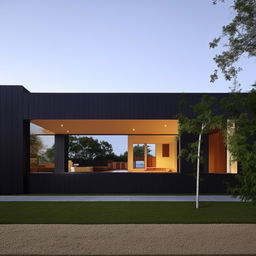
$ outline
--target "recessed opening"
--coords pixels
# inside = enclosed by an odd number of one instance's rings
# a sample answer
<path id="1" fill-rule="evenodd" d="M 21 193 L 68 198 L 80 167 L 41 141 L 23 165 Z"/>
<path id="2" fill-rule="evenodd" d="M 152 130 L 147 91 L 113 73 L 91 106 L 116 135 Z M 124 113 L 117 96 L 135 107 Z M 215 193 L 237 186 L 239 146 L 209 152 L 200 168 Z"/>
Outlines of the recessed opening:
<path id="1" fill-rule="evenodd" d="M 175 138 L 178 130 L 178 120 L 31 120 L 31 136 L 44 136 L 44 138 L 60 134 L 65 135 L 68 139 L 68 163 L 66 172 L 161 172 L 177 172 L 177 143 Z M 173 152 L 172 157 L 163 159 L 162 145 L 167 143 Z M 116 148 L 122 148 L 122 152 Z M 43 171 L 43 169 L 38 168 L 39 171 Z M 51 149 L 47 150 L 53 150 L 54 144 Z"/>

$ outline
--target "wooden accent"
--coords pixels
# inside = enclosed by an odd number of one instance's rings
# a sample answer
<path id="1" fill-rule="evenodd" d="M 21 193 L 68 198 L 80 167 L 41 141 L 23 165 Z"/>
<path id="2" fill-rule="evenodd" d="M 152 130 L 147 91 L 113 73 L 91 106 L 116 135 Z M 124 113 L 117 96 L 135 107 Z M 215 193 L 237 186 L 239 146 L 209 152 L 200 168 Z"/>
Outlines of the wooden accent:
<path id="1" fill-rule="evenodd" d="M 156 157 L 148 156 L 147 157 L 147 167 L 156 167 Z"/>
<path id="2" fill-rule="evenodd" d="M 151 168 L 147 168 L 146 171 L 155 172 L 172 172 L 172 170 L 167 168 L 161 168 L 149 167 Z"/>
<path id="3" fill-rule="evenodd" d="M 101 119 L 97 120 L 87 119 L 83 120 L 73 119 L 58 120 L 50 119 L 38 119 L 36 120 L 31 120 L 31 122 L 39 127 L 39 132 L 35 134 L 67 134 L 67 130 L 69 131 L 68 134 L 84 134 L 82 135 L 90 134 L 94 135 L 98 134 L 102 135 L 103 134 L 117 135 L 119 134 L 123 135 L 146 134 L 156 134 L 161 135 L 165 134 L 167 135 L 174 134 L 178 134 L 178 120 L 120 120 L 107 120 Z M 40 132 L 40 127 L 43 128 Z"/>
<path id="4" fill-rule="evenodd" d="M 224 143 L 224 138 L 220 131 L 214 131 L 213 133 L 209 134 L 208 139 L 208 152 L 209 156 L 208 167 L 209 173 L 226 173 L 227 171 L 226 165 L 227 161 L 227 158 L 226 147 Z"/>
<path id="5" fill-rule="evenodd" d="M 86 166 L 88 167 L 72 167 L 72 172 L 93 172 L 94 170 L 95 169 L 91 166 Z"/>
<path id="6" fill-rule="evenodd" d="M 53 163 L 39 164 L 33 164 L 33 162 L 30 166 L 30 172 L 53 172 L 55 168 L 55 165 Z"/>
<path id="7" fill-rule="evenodd" d="M 169 157 L 169 144 L 162 144 L 162 157 Z"/>

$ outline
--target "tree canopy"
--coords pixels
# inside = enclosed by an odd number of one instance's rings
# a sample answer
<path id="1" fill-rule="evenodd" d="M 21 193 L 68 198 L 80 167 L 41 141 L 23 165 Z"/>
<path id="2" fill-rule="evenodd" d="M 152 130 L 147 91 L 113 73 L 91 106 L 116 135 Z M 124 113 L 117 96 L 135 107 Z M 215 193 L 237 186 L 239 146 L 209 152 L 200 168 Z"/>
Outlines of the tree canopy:
<path id="1" fill-rule="evenodd" d="M 100 141 L 91 137 L 83 136 L 69 136 L 69 157 L 70 159 L 75 158 L 86 160 L 103 159 L 112 154 L 113 154 L 113 149 L 111 144 L 110 144 L 106 141 Z"/>
<path id="2" fill-rule="evenodd" d="M 227 98 L 224 106 L 227 111 L 232 122 L 227 122 L 234 126 L 234 132 L 232 132 L 232 136 L 228 136 L 227 145 L 234 159 L 238 161 L 239 165 L 239 171 L 237 177 L 239 181 L 239 185 L 232 190 L 234 194 L 239 196 L 244 200 L 251 200 L 256 202 L 256 83 L 252 84 L 252 89 L 245 95 L 240 94 L 240 88 L 236 85 L 240 85 L 237 78 L 238 73 L 241 69 L 237 63 L 243 56 L 251 58 L 256 56 L 256 0 L 233 0 L 232 8 L 235 13 L 234 17 L 229 24 L 222 27 L 222 34 L 209 43 L 211 48 L 219 47 L 220 43 L 224 41 L 224 46 L 225 50 L 220 54 L 216 55 L 214 59 L 216 63 L 217 68 L 211 76 L 211 81 L 214 82 L 218 77 L 218 71 L 222 72 L 226 80 L 233 80 L 234 85 L 232 94 Z M 223 2 L 226 0 L 213 0 L 214 5 L 218 2 Z"/>
<path id="3" fill-rule="evenodd" d="M 203 95 L 198 103 L 192 106 L 191 107 L 195 116 L 192 118 L 186 116 L 181 111 L 178 116 L 179 124 L 179 136 L 185 133 L 197 135 L 202 134 L 208 134 L 210 130 L 217 129 L 222 129 L 223 125 L 223 116 L 215 114 L 215 108 L 216 98 L 212 96 Z M 197 140 L 189 145 L 189 150 L 183 149 L 181 152 L 181 156 L 184 157 L 193 162 L 197 161 L 198 140 Z"/>
<path id="4" fill-rule="evenodd" d="M 256 90 L 252 89 L 249 93 L 245 95 L 237 94 L 233 95 L 226 100 L 231 119 L 234 126 L 234 134 L 227 139 L 229 150 L 232 154 L 234 160 L 238 161 L 239 165 L 239 171 L 237 176 L 239 183 L 236 187 L 231 189 L 231 192 L 235 195 L 246 201 L 249 200 L 256 202 Z"/>
<path id="5" fill-rule="evenodd" d="M 73 136 L 69 136 L 69 159 L 74 160 L 74 159 L 87 160 L 94 160 L 98 159 L 103 160 L 123 161 L 127 161 L 127 151 L 122 154 L 118 156 L 114 153 L 112 145 L 109 142 L 105 141 L 99 141 L 99 140 L 92 137 L 83 136 L 79 136 L 71 135 Z"/>
<path id="6" fill-rule="evenodd" d="M 235 14 L 231 22 L 228 24 L 222 27 L 222 31 L 221 35 L 213 39 L 213 41 L 209 43 L 211 49 L 221 45 L 219 44 L 224 41 L 223 47 L 226 49 L 222 51 L 222 53 L 218 54 L 214 57 L 217 67 L 211 76 L 211 82 L 214 82 L 218 77 L 218 70 L 222 72 L 226 80 L 233 80 L 236 86 L 237 82 L 237 77 L 238 73 L 242 68 L 236 65 L 242 56 L 251 57 L 256 57 L 256 0 L 233 0 L 232 9 L 234 10 Z M 213 0 L 213 4 L 216 4 L 218 2 L 223 2 L 226 0 Z"/>
<path id="7" fill-rule="evenodd" d="M 36 157 L 43 148 L 43 144 L 41 140 L 37 135 L 33 134 L 31 134 L 30 137 L 30 153 L 31 157 Z"/>

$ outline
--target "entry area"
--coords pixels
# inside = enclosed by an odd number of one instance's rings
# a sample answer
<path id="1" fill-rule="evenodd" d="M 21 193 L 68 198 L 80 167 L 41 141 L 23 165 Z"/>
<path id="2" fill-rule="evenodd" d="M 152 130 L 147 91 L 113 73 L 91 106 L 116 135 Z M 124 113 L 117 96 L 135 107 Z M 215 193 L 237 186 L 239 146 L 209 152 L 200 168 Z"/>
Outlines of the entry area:
<path id="1" fill-rule="evenodd" d="M 45 172 L 49 172 L 62 173 L 60 172 L 79 173 L 87 172 L 94 173 L 122 173 L 133 172 L 156 173 L 178 173 L 178 143 L 176 139 L 178 131 L 178 120 L 44 120 L 39 120 L 31 120 L 30 127 L 30 172 L 36 173 Z"/>

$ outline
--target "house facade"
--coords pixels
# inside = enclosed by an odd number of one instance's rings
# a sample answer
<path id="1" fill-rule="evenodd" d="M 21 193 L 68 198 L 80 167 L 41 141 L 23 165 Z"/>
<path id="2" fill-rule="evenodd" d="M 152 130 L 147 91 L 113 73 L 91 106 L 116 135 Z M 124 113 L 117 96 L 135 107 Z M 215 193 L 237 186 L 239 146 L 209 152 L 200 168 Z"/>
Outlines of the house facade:
<path id="1" fill-rule="evenodd" d="M 195 140 L 194 135 L 186 134 L 177 142 L 178 126 L 177 115 L 179 111 L 180 102 L 185 100 L 186 104 L 185 113 L 189 116 L 193 115 L 190 106 L 199 102 L 204 93 L 31 93 L 22 86 L 0 86 L 0 194 L 36 193 L 193 193 L 195 189 L 195 165 L 178 156 L 180 150 L 188 147 L 189 143 Z M 223 137 L 219 131 L 213 131 L 204 137 L 202 148 L 204 161 L 201 166 L 201 193 L 225 193 L 228 187 L 235 183 L 235 175 L 238 171 L 237 163 L 231 161 L 231 156 L 225 146 Z M 68 144 L 71 135 L 127 135 L 127 160 L 118 162 L 111 161 L 100 164 L 90 163 L 79 165 L 69 160 Z M 54 161 L 39 162 L 36 152 L 40 143 L 39 137 L 43 137 L 46 141 L 51 139 L 54 144 Z M 219 101 L 228 94 L 222 93 L 210 93 Z M 215 111 L 221 113 L 218 103 Z"/>

